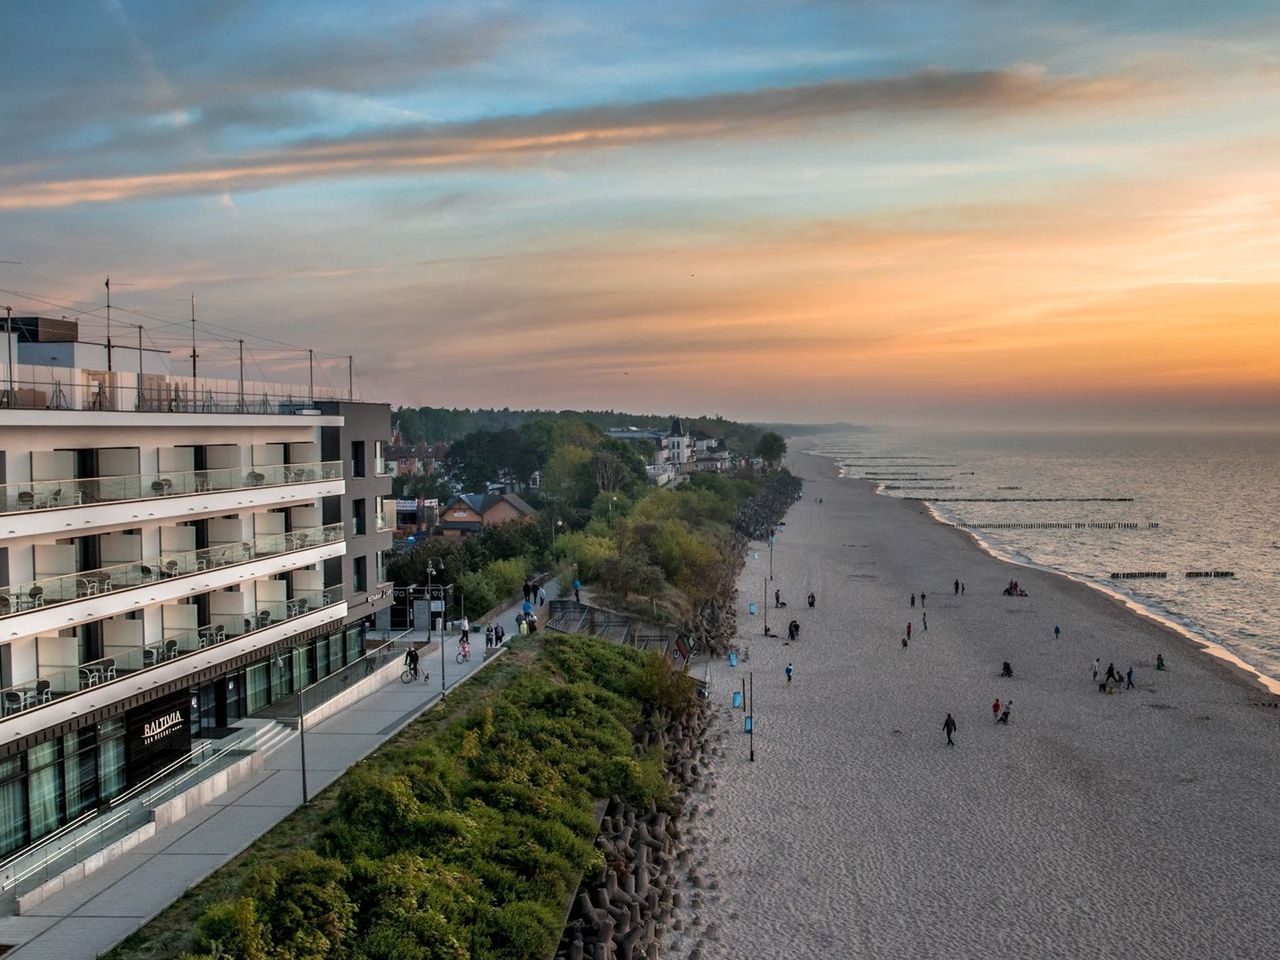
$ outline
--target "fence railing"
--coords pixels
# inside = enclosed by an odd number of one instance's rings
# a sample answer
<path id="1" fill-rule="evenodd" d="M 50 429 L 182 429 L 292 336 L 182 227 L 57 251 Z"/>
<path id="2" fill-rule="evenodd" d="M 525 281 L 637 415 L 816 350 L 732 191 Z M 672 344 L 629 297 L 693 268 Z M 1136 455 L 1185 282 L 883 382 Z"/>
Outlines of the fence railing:
<path id="1" fill-rule="evenodd" d="M 108 657 L 75 665 L 44 670 L 38 677 L 0 689 L 0 703 L 5 717 L 42 707 L 63 697 L 135 674 L 174 660 L 309 614 L 341 602 L 344 596 L 343 586 L 338 585 L 321 590 L 298 590 L 287 600 L 267 601 L 253 615 L 245 615 L 235 629 L 228 630 L 225 624 L 211 624 L 192 630 L 169 631 L 163 640 L 115 651 Z"/>
<path id="2" fill-rule="evenodd" d="M 116 502 L 327 480 L 343 479 L 343 461 L 309 463 L 180 471 L 159 471 L 154 474 L 14 482 L 0 486 L 0 514 L 51 509 L 79 505 Z"/>

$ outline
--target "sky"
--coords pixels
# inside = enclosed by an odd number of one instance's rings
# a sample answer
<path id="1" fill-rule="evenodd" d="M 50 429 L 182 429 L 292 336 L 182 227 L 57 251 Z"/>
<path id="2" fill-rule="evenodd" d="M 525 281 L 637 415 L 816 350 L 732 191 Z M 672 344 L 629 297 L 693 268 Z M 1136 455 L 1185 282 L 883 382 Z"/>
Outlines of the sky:
<path id="1" fill-rule="evenodd" d="M 195 294 L 202 336 L 248 337 L 255 353 L 305 375 L 305 347 L 331 358 L 352 355 L 363 397 L 407 405 L 619 409 L 764 419 L 948 426 L 1250 426 L 1280 423 L 1280 8 L 1271 0 L 1016 0 L 649 0 L 641 5 L 571 0 L 447 3 L 75 0 L 0 6 L 0 262 L 0 302 L 24 313 L 80 316 L 85 333 L 99 336 L 107 275 L 116 308 L 138 311 L 155 345 L 174 343 Z M 345 384 L 345 361 L 325 360 L 322 376 Z"/>

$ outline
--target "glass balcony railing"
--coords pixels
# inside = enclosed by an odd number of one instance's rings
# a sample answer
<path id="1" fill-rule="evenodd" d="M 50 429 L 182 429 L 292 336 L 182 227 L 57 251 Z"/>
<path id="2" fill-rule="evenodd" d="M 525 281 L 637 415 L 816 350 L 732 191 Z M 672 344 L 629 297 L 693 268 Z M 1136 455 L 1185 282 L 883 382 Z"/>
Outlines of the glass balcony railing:
<path id="1" fill-rule="evenodd" d="M 375 458 L 374 463 L 374 472 L 377 477 L 385 477 L 393 474 L 395 467 L 395 462 L 384 458 Z"/>
<path id="2" fill-rule="evenodd" d="M 321 480 L 340 480 L 343 476 L 342 460 L 299 464 L 211 469 L 138 475 L 21 482 L 0 485 L 0 513 L 10 513 L 87 504 L 105 503 L 310 482 Z"/>
<path id="3" fill-rule="evenodd" d="M 214 545 L 196 550 L 169 552 L 153 560 L 127 562 L 93 570 L 48 577 L 13 585 L 0 592 L 0 617 L 28 612 L 34 609 L 124 590 L 161 580 L 185 576 L 215 568 L 298 550 L 341 539 L 344 535 L 342 522 L 285 533 L 260 535 L 252 540 Z"/>
<path id="4" fill-rule="evenodd" d="M 264 602 L 263 608 L 244 616 L 242 629 L 228 630 L 224 624 L 210 625 L 187 631 L 167 631 L 165 639 L 153 643 L 115 652 L 109 657 L 73 666 L 52 669 L 42 673 L 40 677 L 0 690 L 0 703 L 5 717 L 41 706 L 62 697 L 139 672 L 300 617 L 341 602 L 344 595 L 341 585 L 319 590 L 299 590 L 289 600 Z"/>

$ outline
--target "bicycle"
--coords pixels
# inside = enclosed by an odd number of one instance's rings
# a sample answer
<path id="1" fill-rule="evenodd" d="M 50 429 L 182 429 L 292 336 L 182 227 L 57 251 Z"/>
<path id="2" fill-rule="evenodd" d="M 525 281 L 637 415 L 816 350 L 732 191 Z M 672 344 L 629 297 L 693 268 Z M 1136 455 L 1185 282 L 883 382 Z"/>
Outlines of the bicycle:
<path id="1" fill-rule="evenodd" d="M 455 657 L 455 661 L 457 664 L 461 664 L 470 660 L 470 653 L 469 644 L 461 644 L 458 652 Z"/>
<path id="2" fill-rule="evenodd" d="M 407 667 L 402 673 L 400 678 L 402 682 L 407 684 L 416 680 L 420 673 L 424 682 L 430 682 L 430 674 L 424 671 L 421 671 L 416 667 Z"/>

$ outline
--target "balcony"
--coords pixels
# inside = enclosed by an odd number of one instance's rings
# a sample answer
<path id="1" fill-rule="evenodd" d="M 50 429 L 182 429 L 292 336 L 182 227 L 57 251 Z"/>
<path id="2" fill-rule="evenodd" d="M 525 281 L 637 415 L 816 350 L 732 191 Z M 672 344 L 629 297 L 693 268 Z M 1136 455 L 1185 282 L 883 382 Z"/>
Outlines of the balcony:
<path id="1" fill-rule="evenodd" d="M 131 676 L 192 654 L 207 651 L 231 640 L 237 640 L 303 617 L 343 602 L 343 587 L 338 585 L 319 591 L 304 591 L 286 602 L 284 618 L 275 618 L 265 609 L 244 618 L 244 632 L 230 633 L 219 626 L 208 625 L 191 631 L 175 632 L 162 640 L 91 662 L 50 671 L 35 679 L 16 684 L 0 691 L 0 704 L 6 717 L 44 706 L 66 696 Z"/>
<path id="2" fill-rule="evenodd" d="M 376 477 L 388 477 L 393 475 L 395 471 L 395 462 L 385 458 L 380 457 L 376 457 L 374 461 L 374 473 Z"/>
<path id="3" fill-rule="evenodd" d="M 155 474 L 20 482 L 0 486 L 0 514 L 48 510 L 66 507 L 249 489 L 260 487 L 343 479 L 343 461 L 322 462 L 238 468 L 211 469 L 183 472 L 159 472 Z"/>
<path id="4" fill-rule="evenodd" d="M 220 544 L 195 550 L 175 552 L 146 561 L 133 561 L 92 570 L 47 577 L 14 585 L 0 595 L 0 619 L 88 598 L 101 596 L 146 585 L 299 550 L 343 539 L 343 524 L 336 523 L 287 533 L 263 534 L 250 541 Z"/>

